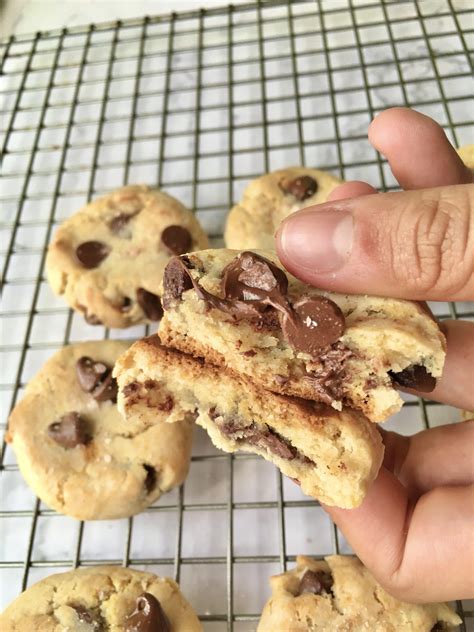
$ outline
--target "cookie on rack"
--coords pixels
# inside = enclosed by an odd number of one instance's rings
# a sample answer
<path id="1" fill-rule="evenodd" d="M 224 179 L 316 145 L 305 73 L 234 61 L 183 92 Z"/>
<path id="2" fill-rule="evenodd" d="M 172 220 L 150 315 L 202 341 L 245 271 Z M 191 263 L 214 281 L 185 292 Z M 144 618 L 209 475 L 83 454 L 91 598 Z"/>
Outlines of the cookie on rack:
<path id="1" fill-rule="evenodd" d="M 109 327 L 124 328 L 138 323 L 156 321 L 161 317 L 160 284 L 164 267 L 171 256 L 207 247 L 207 237 L 195 216 L 177 200 L 159 190 L 153 190 L 146 186 L 129 185 L 93 201 L 62 223 L 56 232 L 48 250 L 46 268 L 49 282 L 55 294 L 62 295 L 70 306 L 83 314 L 90 324 L 103 324 Z"/>
<path id="2" fill-rule="evenodd" d="M 0 627 L 5 632 L 55 632 L 59 630 L 83 632 L 97 632 L 108 630 L 131 632 L 143 631 L 154 632 L 202 632 L 202 627 L 194 611 L 182 594 L 178 586 L 172 579 L 159 577 L 153 574 L 115 566 L 103 566 L 78 569 L 64 573 L 53 574 L 31 586 L 9 605 L 0 616 Z"/>
<path id="3" fill-rule="evenodd" d="M 116 402 L 117 386 L 111 372 L 117 359 L 128 348 L 128 342 L 106 340 L 80 343 L 65 347 L 54 354 L 29 383 L 23 397 L 10 416 L 7 439 L 13 448 L 22 474 L 29 485 L 44 503 L 61 513 L 85 520 L 121 518 L 138 513 L 156 501 L 161 494 L 182 483 L 187 474 L 192 446 L 193 420 L 187 415 L 174 424 L 165 423 L 172 408 L 171 402 L 156 402 L 154 419 L 145 422 L 132 416 L 124 417 L 119 413 Z"/>
<path id="4" fill-rule="evenodd" d="M 360 410 L 373 422 L 383 421 L 403 405 L 397 386 L 410 387 L 427 392 L 431 391 L 442 372 L 445 355 L 445 339 L 437 323 L 424 304 L 404 300 L 323 292 L 298 280 L 284 271 L 274 253 L 213 249 L 173 258 L 165 269 L 163 302 L 165 313 L 160 325 L 159 334 L 164 345 L 173 347 L 218 365 L 226 365 L 237 372 L 249 376 L 256 384 L 271 391 L 323 402 L 340 410 L 344 404 Z"/>
<path id="5" fill-rule="evenodd" d="M 357 558 L 351 556 L 331 555 L 320 561 L 298 555 L 296 568 L 270 579 L 272 594 L 263 611 L 258 627 L 256 632 L 274 632 L 279 629 L 294 632 L 345 632 L 349 630 L 356 632 L 428 632 L 436 630 L 449 630 L 461 624 L 461 618 L 446 604 L 409 604 L 391 597 L 377 582 Z"/>
<path id="6" fill-rule="evenodd" d="M 361 415 L 351 410 L 337 411 L 330 407 L 269 392 L 255 385 L 252 379 L 222 369 L 161 345 L 157 335 L 140 340 L 132 345 L 116 364 L 115 371 L 119 387 L 118 407 L 125 415 L 135 417 L 141 415 L 144 421 L 155 415 L 154 401 L 174 401 L 174 413 L 179 419 L 188 414 L 197 414 L 196 421 L 206 430 L 217 447 L 227 452 L 243 451 L 255 453 L 272 462 L 286 475 L 300 484 L 303 492 L 327 504 L 348 508 L 358 506 L 362 501 L 368 488 L 376 476 L 383 458 L 383 446 L 377 428 Z"/>
<path id="7" fill-rule="evenodd" d="M 266 174 L 250 182 L 244 191 L 241 201 L 232 208 L 228 216 L 224 235 L 226 247 L 234 249 L 274 249 L 274 235 L 279 225 L 289 214 L 306 207 L 325 202 L 333 189 L 341 183 L 340 179 L 324 171 L 302 167 L 291 167 Z"/>

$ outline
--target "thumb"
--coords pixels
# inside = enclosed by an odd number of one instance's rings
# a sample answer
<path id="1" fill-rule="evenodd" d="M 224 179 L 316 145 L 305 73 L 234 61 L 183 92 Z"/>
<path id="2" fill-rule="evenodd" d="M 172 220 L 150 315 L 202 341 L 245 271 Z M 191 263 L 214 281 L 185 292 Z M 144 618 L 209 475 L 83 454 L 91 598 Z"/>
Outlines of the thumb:
<path id="1" fill-rule="evenodd" d="M 369 195 L 357 198 L 334 201 L 302 210 L 291 215 L 281 224 L 276 237 L 278 255 L 287 269 L 300 279 L 318 287 L 339 292 L 373 294 L 419 300 L 467 300 L 474 297 L 474 185 L 457 185 L 423 190 Z"/>

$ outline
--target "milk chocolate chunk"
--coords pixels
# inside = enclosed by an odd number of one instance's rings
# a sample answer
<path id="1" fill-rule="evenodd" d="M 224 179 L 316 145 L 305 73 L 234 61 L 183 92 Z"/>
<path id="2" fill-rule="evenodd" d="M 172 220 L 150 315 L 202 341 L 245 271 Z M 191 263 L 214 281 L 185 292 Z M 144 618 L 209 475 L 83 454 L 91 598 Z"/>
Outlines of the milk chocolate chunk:
<path id="1" fill-rule="evenodd" d="M 137 598 L 135 610 L 128 616 L 125 622 L 125 632 L 171 632 L 171 626 L 167 617 L 163 610 L 159 601 L 156 597 L 149 593 L 144 593 Z"/>
<path id="2" fill-rule="evenodd" d="M 164 288 L 163 302 L 163 306 L 165 310 L 170 308 L 175 300 L 180 300 L 183 293 L 193 287 L 192 281 L 188 272 L 193 267 L 188 258 L 173 257 L 168 263 L 164 272 L 163 284 Z"/>
<path id="3" fill-rule="evenodd" d="M 81 244 L 77 247 L 76 252 L 77 258 L 84 267 L 88 269 L 92 269 L 98 267 L 103 260 L 109 255 L 110 251 L 109 247 L 105 243 L 97 241 L 89 241 Z"/>
<path id="4" fill-rule="evenodd" d="M 112 233 L 118 236 L 130 238 L 131 236 L 131 230 L 124 230 L 127 228 L 130 221 L 137 213 L 139 211 L 131 213 L 121 213 L 115 216 L 108 222 L 108 226 Z"/>
<path id="5" fill-rule="evenodd" d="M 148 291 L 143 288 L 139 288 L 136 295 L 138 303 L 144 312 L 146 316 L 149 320 L 154 321 L 160 320 L 163 315 L 163 310 L 160 299 L 158 296 Z"/>
<path id="6" fill-rule="evenodd" d="M 298 201 L 303 201 L 315 194 L 318 189 L 318 183 L 311 177 L 306 175 L 298 177 L 292 180 L 287 180 L 285 179 L 280 182 L 280 188 L 286 193 L 293 195 Z"/>
<path id="7" fill-rule="evenodd" d="M 286 295 L 288 287 L 288 280 L 284 272 L 267 259 L 247 250 L 236 257 L 223 271 L 223 286 L 226 299 L 247 301 L 252 300 L 261 300 L 273 295 Z"/>
<path id="8" fill-rule="evenodd" d="M 192 241 L 191 235 L 187 229 L 178 225 L 171 225 L 164 229 L 161 236 L 161 241 L 168 250 L 175 255 L 180 255 L 189 251 L 191 247 Z"/>
<path id="9" fill-rule="evenodd" d="M 428 373 L 425 367 L 421 365 L 411 365 L 399 373 L 389 372 L 390 375 L 395 382 L 402 387 L 415 389 L 421 392 L 432 392 L 436 385 L 436 379 Z"/>
<path id="10" fill-rule="evenodd" d="M 333 580 L 330 573 L 323 571 L 315 571 L 307 570 L 300 581 L 299 590 L 299 595 L 308 593 L 318 595 L 329 592 L 333 584 Z"/>
<path id="11" fill-rule="evenodd" d="M 345 324 L 344 315 L 338 306 L 331 300 L 320 296 L 315 297 L 303 297 L 293 305 L 293 310 L 284 314 L 282 318 L 282 329 L 285 337 L 292 347 L 298 351 L 305 352 L 316 357 L 319 351 L 337 341 L 344 332 Z"/>
<path id="12" fill-rule="evenodd" d="M 82 389 L 86 392 L 91 393 L 96 401 L 104 401 L 108 400 L 115 401 L 117 396 L 117 385 L 116 381 L 112 376 L 112 371 L 108 366 L 101 362 L 97 362 L 88 356 L 83 356 L 76 362 L 76 373 L 78 381 Z"/>
<path id="13" fill-rule="evenodd" d="M 62 447 L 67 449 L 74 448 L 80 445 L 86 445 L 90 440 L 90 436 L 88 432 L 86 421 L 76 412 L 71 412 L 64 415 L 57 421 L 49 425 L 47 431 L 49 436 Z"/>
<path id="14" fill-rule="evenodd" d="M 100 614 L 80 604 L 70 604 L 70 607 L 76 611 L 78 618 L 79 622 L 88 624 L 91 626 L 90 630 L 96 632 L 105 632 L 105 626 L 104 621 Z"/>

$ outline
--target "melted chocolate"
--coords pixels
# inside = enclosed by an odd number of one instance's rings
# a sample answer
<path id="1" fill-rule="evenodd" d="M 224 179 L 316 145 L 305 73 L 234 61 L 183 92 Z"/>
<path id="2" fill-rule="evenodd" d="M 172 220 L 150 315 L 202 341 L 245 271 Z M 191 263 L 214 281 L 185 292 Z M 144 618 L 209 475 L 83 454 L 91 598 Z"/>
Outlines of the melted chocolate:
<path id="1" fill-rule="evenodd" d="M 319 595 L 330 592 L 333 584 L 333 579 L 330 573 L 325 571 L 315 571 L 307 570 L 300 581 L 299 590 L 298 594 L 312 594 Z"/>
<path id="2" fill-rule="evenodd" d="M 105 632 L 106 629 L 104 621 L 101 615 L 93 610 L 89 609 L 84 606 L 80 604 L 70 604 L 70 607 L 76 611 L 79 622 L 88 624 L 91 626 L 90 630 L 94 632 Z"/>
<path id="3" fill-rule="evenodd" d="M 192 237 L 187 229 L 178 225 L 171 225 L 164 229 L 161 236 L 161 241 L 168 250 L 175 255 L 180 255 L 189 251 L 192 244 Z"/>
<path id="4" fill-rule="evenodd" d="M 303 176 L 300 176 L 292 180 L 284 179 L 281 180 L 279 185 L 284 193 L 293 195 L 298 201 L 303 201 L 314 195 L 318 189 L 318 182 L 308 175 Z"/>
<path id="5" fill-rule="evenodd" d="M 115 402 L 117 397 L 117 385 L 116 381 L 112 376 L 112 370 L 108 366 L 101 362 L 97 362 L 86 356 L 82 356 L 76 363 L 76 372 L 77 378 L 82 390 L 91 394 L 98 402 L 109 400 Z"/>
<path id="6" fill-rule="evenodd" d="M 436 379 L 428 373 L 425 367 L 421 365 L 412 365 L 400 372 L 396 373 L 390 371 L 389 374 L 395 383 L 403 387 L 417 390 L 421 392 L 432 392 L 436 385 Z"/>
<path id="7" fill-rule="evenodd" d="M 137 598 L 135 610 L 128 616 L 125 622 L 125 632 L 171 632 L 171 626 L 167 617 L 158 599 L 153 595 L 149 593 L 144 593 Z"/>
<path id="8" fill-rule="evenodd" d="M 321 296 L 303 297 L 292 306 L 287 297 L 288 281 L 284 272 L 270 261 L 253 252 L 247 251 L 237 256 L 223 271 L 223 298 L 214 295 L 203 288 L 191 275 L 186 262 L 178 258 L 172 259 L 165 270 L 164 285 L 167 309 L 187 290 L 193 287 L 198 297 L 206 302 L 209 307 L 215 308 L 237 319 L 246 319 L 254 322 L 260 328 L 280 326 L 285 338 L 294 349 L 317 356 L 320 350 L 335 342 L 343 334 L 345 323 L 343 314 L 337 305 L 329 299 Z"/>
<path id="9" fill-rule="evenodd" d="M 58 421 L 54 422 L 48 426 L 47 432 L 50 437 L 63 448 L 68 449 L 74 448 L 80 445 L 85 445 L 89 442 L 91 438 L 89 434 L 86 421 L 76 412 L 71 412 L 60 417 Z"/>
<path id="10" fill-rule="evenodd" d="M 98 267 L 103 260 L 109 255 L 110 251 L 109 247 L 105 243 L 97 241 L 89 241 L 81 244 L 77 247 L 76 252 L 77 258 L 84 267 L 88 269 L 92 269 Z"/>

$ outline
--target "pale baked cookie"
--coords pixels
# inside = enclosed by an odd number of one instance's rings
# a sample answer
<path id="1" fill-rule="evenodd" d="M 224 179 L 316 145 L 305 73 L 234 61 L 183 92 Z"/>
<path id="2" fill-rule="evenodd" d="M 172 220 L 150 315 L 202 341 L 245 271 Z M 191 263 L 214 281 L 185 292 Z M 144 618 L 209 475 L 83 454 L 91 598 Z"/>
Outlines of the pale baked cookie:
<path id="1" fill-rule="evenodd" d="M 350 556 L 330 555 L 320 562 L 304 556 L 298 556 L 296 569 L 270 578 L 272 594 L 263 611 L 257 632 L 415 632 L 431 632 L 451 629 L 461 623 L 460 617 L 446 604 L 407 604 L 388 595 L 357 558 Z"/>
<path id="2" fill-rule="evenodd" d="M 250 182 L 244 191 L 242 198 L 238 204 L 232 208 L 228 216 L 224 235 L 226 247 L 236 249 L 274 249 L 274 235 L 279 225 L 287 216 L 296 211 L 309 206 L 325 202 L 330 192 L 342 182 L 339 178 L 320 170 L 303 167 L 291 167 L 266 174 Z"/>
<path id="3" fill-rule="evenodd" d="M 0 627 L 3 632 L 139 632 L 200 632 L 202 627 L 195 613 L 180 591 L 179 586 L 170 578 L 162 578 L 150 573 L 112 566 L 79 569 L 64 573 L 51 575 L 30 587 L 8 606 L 0 617 Z"/>
<path id="4" fill-rule="evenodd" d="M 300 484 L 303 492 L 327 504 L 350 508 L 360 505 L 369 486 L 377 474 L 383 457 L 383 448 L 380 436 L 375 426 L 355 411 L 336 411 L 330 407 L 269 392 L 255 385 L 252 380 L 203 362 L 180 352 L 162 346 L 157 335 L 135 342 L 116 363 L 115 372 L 119 387 L 118 405 L 125 415 L 142 416 L 143 420 L 155 416 L 155 408 L 167 400 L 176 402 L 168 421 L 196 412 L 198 424 L 204 427 L 217 447 L 227 452 L 244 451 L 256 453 L 275 464 L 282 472 Z"/>
<path id="5" fill-rule="evenodd" d="M 462 410 L 460 412 L 461 417 L 461 421 L 466 421 L 474 419 L 474 411 Z"/>
<path id="6" fill-rule="evenodd" d="M 53 355 L 29 383 L 23 397 L 11 414 L 6 440 L 12 444 L 22 474 L 35 493 L 49 506 L 62 513 L 84 520 L 119 518 L 136 514 L 155 502 L 162 493 L 182 483 L 188 471 L 192 443 L 193 419 L 184 417 L 174 424 L 165 423 L 174 403 L 157 406 L 153 419 L 143 421 L 132 416 L 122 417 L 116 406 L 117 385 L 111 374 L 116 360 L 128 347 L 126 342 L 108 340 L 80 343 L 63 348 Z"/>
<path id="7" fill-rule="evenodd" d="M 474 170 L 474 144 L 469 144 L 471 145 L 466 145 L 458 149 L 457 148 L 457 152 L 466 166 Z"/>
<path id="8" fill-rule="evenodd" d="M 323 292 L 299 281 L 283 270 L 275 255 L 268 252 L 254 253 L 219 249 L 199 252 L 171 260 L 165 271 L 163 301 L 165 313 L 158 330 L 163 343 L 218 365 L 226 365 L 238 372 L 250 376 L 258 385 L 276 392 L 321 401 L 339 409 L 345 404 L 360 410 L 372 421 L 380 422 L 400 409 L 403 402 L 395 386 L 415 387 L 429 393 L 442 372 L 445 354 L 445 339 L 434 319 L 422 304 L 401 300 Z"/>
<path id="9" fill-rule="evenodd" d="M 68 219 L 58 228 L 49 247 L 46 262 L 48 280 L 54 292 L 63 296 L 70 306 L 83 314 L 89 323 L 121 328 L 142 322 L 156 321 L 161 317 L 160 284 L 164 267 L 171 256 L 207 247 L 208 240 L 194 215 L 179 202 L 165 193 L 145 186 L 131 185 L 93 201 Z"/>

